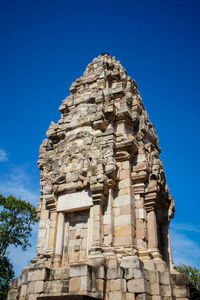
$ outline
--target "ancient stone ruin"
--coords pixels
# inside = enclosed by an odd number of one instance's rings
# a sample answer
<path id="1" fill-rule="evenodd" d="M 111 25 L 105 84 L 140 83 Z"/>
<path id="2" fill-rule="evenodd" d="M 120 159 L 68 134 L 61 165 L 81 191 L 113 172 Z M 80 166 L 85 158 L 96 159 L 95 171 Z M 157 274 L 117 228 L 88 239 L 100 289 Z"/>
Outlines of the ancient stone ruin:
<path id="1" fill-rule="evenodd" d="M 159 300 L 179 299 L 184 300 L 191 298 L 191 284 L 187 278 L 174 270 L 170 240 L 169 224 L 174 212 L 174 202 L 167 185 L 156 132 L 145 109 L 136 83 L 117 60 L 105 52 L 93 60 L 87 67 L 83 75 L 72 84 L 70 89 L 71 93 L 60 105 L 61 118 L 56 125 L 53 121 L 47 132 L 47 137 L 41 145 L 38 164 L 41 171 L 41 198 L 37 210 L 40 220 L 37 248 L 37 255 L 28 266 L 23 269 L 19 278 L 13 280 L 8 300 L 87 299 L 94 298 L 110 300 L 144 300 L 148 299 Z"/>

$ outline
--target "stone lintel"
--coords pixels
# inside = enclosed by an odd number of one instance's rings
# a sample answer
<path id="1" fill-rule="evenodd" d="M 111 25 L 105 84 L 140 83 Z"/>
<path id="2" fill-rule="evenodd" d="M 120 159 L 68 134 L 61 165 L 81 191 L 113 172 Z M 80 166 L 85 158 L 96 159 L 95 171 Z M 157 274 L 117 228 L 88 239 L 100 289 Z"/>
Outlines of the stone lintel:
<path id="1" fill-rule="evenodd" d="M 70 212 L 74 211 L 87 209 L 91 207 L 93 205 L 91 192 L 88 190 L 81 190 L 83 191 L 72 192 L 74 193 L 69 193 L 58 196 L 58 198 L 57 211 Z"/>

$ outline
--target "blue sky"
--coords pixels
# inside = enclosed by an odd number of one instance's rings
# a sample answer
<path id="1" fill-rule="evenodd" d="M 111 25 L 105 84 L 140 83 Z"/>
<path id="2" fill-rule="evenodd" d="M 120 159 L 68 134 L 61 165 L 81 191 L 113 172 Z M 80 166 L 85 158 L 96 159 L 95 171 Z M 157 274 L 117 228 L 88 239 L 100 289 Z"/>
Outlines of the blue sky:
<path id="1" fill-rule="evenodd" d="M 129 75 L 137 81 L 146 108 L 159 136 L 163 160 L 170 190 L 175 199 L 176 209 L 175 217 L 171 225 L 172 242 L 175 264 L 184 263 L 200 267 L 200 224 L 199 220 L 200 202 L 199 196 L 200 138 L 199 134 L 200 62 L 200 39 L 199 35 L 200 25 L 200 0 L 180 1 L 176 0 L 104 1 L 33 0 L 0 0 L 0 29 L 1 33 L 0 62 L 1 133 L 0 146 L 0 193 L 7 195 L 12 192 L 15 196 L 31 201 L 35 206 L 39 201 L 40 190 L 39 181 L 39 172 L 37 168 L 38 150 L 51 121 L 56 121 L 61 117 L 58 108 L 62 101 L 69 93 L 69 88 L 72 82 L 83 73 L 88 63 L 102 52 L 108 52 L 119 60 L 126 69 Z M 19 249 L 10 248 L 10 256 L 15 266 L 16 276 L 21 268 L 28 263 L 29 259 L 35 256 L 35 247 L 37 231 L 35 226 L 32 241 L 32 248 L 24 253 Z"/>

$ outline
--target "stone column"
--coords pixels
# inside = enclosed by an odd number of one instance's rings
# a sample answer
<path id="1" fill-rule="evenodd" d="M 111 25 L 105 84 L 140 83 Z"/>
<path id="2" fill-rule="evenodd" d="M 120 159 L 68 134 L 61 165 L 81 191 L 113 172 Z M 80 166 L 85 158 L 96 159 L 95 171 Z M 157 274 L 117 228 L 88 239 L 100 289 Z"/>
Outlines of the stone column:
<path id="1" fill-rule="evenodd" d="M 93 206 L 90 211 L 92 215 L 93 224 L 91 224 L 93 231 L 92 242 L 90 250 L 89 249 L 90 254 L 94 255 L 98 255 L 102 253 L 102 204 L 104 200 L 105 196 L 104 195 L 104 184 L 96 184 L 91 186 L 92 195 L 93 201 Z"/>
<path id="2" fill-rule="evenodd" d="M 170 229 L 168 225 L 168 246 L 169 260 L 169 266 L 170 270 L 174 270 L 175 268 L 173 259 L 172 252 L 171 242 Z"/>
<path id="3" fill-rule="evenodd" d="M 114 222 L 115 226 L 114 230 L 115 234 L 114 242 L 114 246 L 127 253 L 131 255 L 135 252 L 135 219 L 134 198 L 133 187 L 132 187 L 130 155 L 127 151 L 118 151 L 117 154 L 118 176 L 118 189 L 117 196 L 114 202 Z"/>
<path id="4" fill-rule="evenodd" d="M 97 251 L 101 251 L 102 245 L 102 231 L 101 227 L 102 211 L 101 202 L 98 200 L 96 200 L 92 203 L 94 203 L 93 210 L 93 235 L 92 248 L 93 248 Z"/>
<path id="5" fill-rule="evenodd" d="M 147 214 L 145 209 L 144 208 L 144 198 L 145 184 L 143 183 L 137 183 L 133 184 L 133 185 L 135 201 L 136 223 L 136 246 L 137 248 L 141 253 L 145 251 L 147 252 Z"/>
<path id="6" fill-rule="evenodd" d="M 114 190 L 113 192 L 114 185 L 114 181 L 112 180 L 110 180 L 109 186 L 108 201 L 109 202 L 105 203 L 106 209 L 105 207 L 103 218 L 103 228 L 104 244 L 103 242 L 104 248 L 104 254 L 105 252 L 109 255 L 112 255 L 113 253 L 113 222 L 114 224 L 113 215 L 113 204 L 114 194 L 113 196 Z"/>
<path id="7" fill-rule="evenodd" d="M 59 211 L 57 225 L 56 243 L 55 256 L 54 265 L 56 266 L 60 266 L 62 258 L 63 251 L 63 247 L 64 229 L 64 213 L 60 212 Z"/>
<path id="8" fill-rule="evenodd" d="M 153 263 L 154 261 L 156 265 L 156 269 L 162 272 L 165 271 L 166 271 L 166 264 L 162 259 L 162 257 L 158 248 L 158 244 L 157 227 L 156 215 L 155 212 L 154 207 L 151 207 L 153 208 L 148 210 L 147 219 L 148 237 L 148 250 L 150 254 L 150 255 L 153 259 Z"/>
<path id="9" fill-rule="evenodd" d="M 151 249 L 158 249 L 158 242 L 157 231 L 157 227 L 155 211 L 153 210 L 152 210 L 148 212 L 147 216 L 147 220 L 148 236 L 148 248 Z"/>
<path id="10" fill-rule="evenodd" d="M 162 235 L 161 245 L 163 258 L 169 267 L 169 224 L 162 224 L 161 227 L 161 237 Z"/>

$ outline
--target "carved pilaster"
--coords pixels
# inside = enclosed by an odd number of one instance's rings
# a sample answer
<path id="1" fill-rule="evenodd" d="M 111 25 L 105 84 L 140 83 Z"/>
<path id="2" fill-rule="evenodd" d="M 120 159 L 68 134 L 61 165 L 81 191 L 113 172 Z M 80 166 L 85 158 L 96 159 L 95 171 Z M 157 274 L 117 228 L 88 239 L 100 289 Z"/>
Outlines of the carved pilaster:
<path id="1" fill-rule="evenodd" d="M 100 184 L 91 185 L 91 189 L 93 202 L 93 205 L 90 210 L 90 215 L 92 222 L 92 240 L 91 247 L 89 251 L 90 254 L 94 255 L 98 255 L 103 252 L 102 247 L 102 209 L 103 203 L 108 192 L 108 187 L 107 187 L 104 183 Z"/>
<path id="2" fill-rule="evenodd" d="M 59 267 L 61 263 L 62 259 L 63 247 L 64 229 L 64 222 L 65 218 L 64 217 L 64 213 L 60 212 L 59 211 L 57 225 L 56 243 L 55 256 L 54 261 L 54 265 L 55 267 Z"/>

